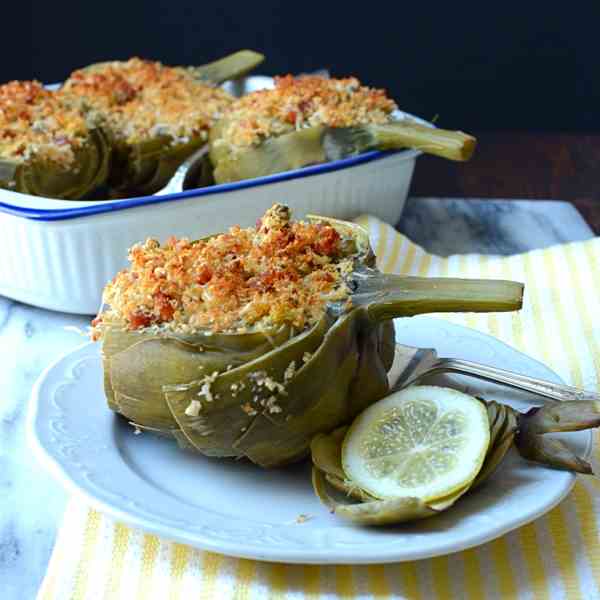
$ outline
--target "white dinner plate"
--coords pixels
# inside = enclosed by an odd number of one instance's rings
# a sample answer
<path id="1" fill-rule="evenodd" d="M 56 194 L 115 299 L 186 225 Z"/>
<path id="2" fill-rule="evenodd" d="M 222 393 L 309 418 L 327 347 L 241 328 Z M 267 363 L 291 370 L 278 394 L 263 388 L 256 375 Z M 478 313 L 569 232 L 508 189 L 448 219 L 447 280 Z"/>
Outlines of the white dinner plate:
<path id="1" fill-rule="evenodd" d="M 377 563 L 420 559 L 462 550 L 491 540 L 544 514 L 569 493 L 575 479 L 574 475 L 525 462 L 513 451 L 486 485 L 460 500 L 457 505 L 439 516 L 410 525 L 381 528 L 364 528 L 346 523 L 328 512 L 313 494 L 307 463 L 284 469 L 266 471 L 244 461 L 205 458 L 180 451 L 174 442 L 145 432 L 135 436 L 132 428 L 108 409 L 104 400 L 99 345 L 87 344 L 55 361 L 43 374 L 33 389 L 29 417 L 29 438 L 42 461 L 70 491 L 80 494 L 93 506 L 119 520 L 168 538 L 227 555 L 288 563 Z M 560 378 L 545 366 L 489 336 L 427 316 L 396 320 L 397 342 L 438 349 L 439 355 L 474 360 L 536 377 L 559 382 Z M 521 408 L 536 402 L 535 397 L 468 378 L 448 375 L 443 382 Z M 591 446 L 591 435 L 588 431 L 561 435 L 577 453 L 585 455 Z M 440 384 L 440 377 L 429 379 Z"/>

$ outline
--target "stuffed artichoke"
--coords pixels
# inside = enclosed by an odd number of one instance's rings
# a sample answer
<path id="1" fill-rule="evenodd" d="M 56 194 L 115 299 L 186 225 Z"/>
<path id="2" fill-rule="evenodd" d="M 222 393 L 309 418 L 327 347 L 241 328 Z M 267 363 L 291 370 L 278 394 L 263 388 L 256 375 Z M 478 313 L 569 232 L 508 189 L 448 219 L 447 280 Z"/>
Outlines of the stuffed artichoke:
<path id="1" fill-rule="evenodd" d="M 328 434 L 319 434 L 312 440 L 313 488 L 323 503 L 340 517 L 364 525 L 395 524 L 434 516 L 449 508 L 460 498 L 486 481 L 495 471 L 513 445 L 524 458 L 555 468 L 586 474 L 592 474 L 590 463 L 575 455 L 561 440 L 545 437 L 546 433 L 575 431 L 597 427 L 600 423 L 600 407 L 596 401 L 581 401 L 552 403 L 521 413 L 508 406 L 471 397 L 452 389 L 429 386 L 415 386 L 395 393 L 369 408 L 379 412 L 375 420 L 364 413 L 349 427 L 343 426 Z M 457 454 L 454 466 L 465 472 L 466 463 L 473 461 L 474 467 L 465 479 L 445 493 L 428 498 L 415 494 L 375 494 L 372 489 L 367 490 L 352 474 L 357 449 L 373 474 L 379 477 L 380 490 L 386 489 L 386 481 L 411 486 L 415 489 L 429 477 L 443 481 L 444 469 L 452 466 L 453 454 Z M 466 449 L 465 408 L 469 403 L 477 405 L 483 416 L 485 438 L 481 454 Z M 449 395 L 452 413 L 441 414 L 434 400 Z"/>
<path id="2" fill-rule="evenodd" d="M 476 139 L 463 133 L 427 127 L 408 119 L 396 120 L 396 103 L 386 96 L 385 91 L 362 86 L 356 78 L 334 79 L 313 76 L 295 77 L 289 76 L 275 78 L 275 89 L 252 92 L 235 101 L 210 131 L 210 156 L 213 164 L 215 182 L 222 183 L 257 177 L 346 157 L 374 149 L 385 150 L 412 148 L 454 160 L 467 161 L 474 151 Z"/>
<path id="3" fill-rule="evenodd" d="M 384 275 L 377 271 L 366 232 L 355 224 L 314 216 L 306 222 L 292 222 L 288 207 L 275 204 L 252 229 L 231 228 L 229 232 L 194 242 L 172 239 L 161 245 L 152 239 L 130 250 L 131 267 L 119 273 L 105 289 L 104 300 L 108 307 L 93 322 L 93 338 L 102 341 L 105 389 L 108 405 L 136 425 L 179 440 L 181 445 L 209 456 L 245 457 L 264 467 L 279 466 L 304 457 L 315 434 L 338 428 L 388 392 L 387 374 L 394 356 L 393 317 L 443 310 L 515 310 L 521 306 L 522 285 L 514 282 L 416 278 Z"/>
<path id="4" fill-rule="evenodd" d="M 110 149 L 103 131 L 88 118 L 61 93 L 45 89 L 40 83 L 33 81 L 14 81 L 0 86 L 0 187 L 32 195 L 72 200 L 84 197 L 106 181 L 109 167 Z"/>
<path id="5" fill-rule="evenodd" d="M 227 79 L 241 76 L 263 61 L 263 55 L 249 51 L 241 51 L 214 63 L 198 67 L 168 67 L 160 63 L 134 58 L 129 60 L 100 63 L 75 71 L 62 87 L 63 94 L 68 95 L 88 113 L 101 122 L 113 148 L 113 157 L 109 181 L 114 196 L 123 196 L 151 194 L 163 187 L 184 160 L 207 141 L 209 128 L 233 101 L 233 97 L 216 85 Z"/>

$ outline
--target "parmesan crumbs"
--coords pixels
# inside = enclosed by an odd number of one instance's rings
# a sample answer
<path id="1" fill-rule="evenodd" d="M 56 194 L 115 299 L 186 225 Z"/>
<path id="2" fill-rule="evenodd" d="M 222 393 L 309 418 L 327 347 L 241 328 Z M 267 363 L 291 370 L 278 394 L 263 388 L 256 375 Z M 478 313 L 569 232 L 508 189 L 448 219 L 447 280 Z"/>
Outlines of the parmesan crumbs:
<path id="1" fill-rule="evenodd" d="M 206 140 L 208 130 L 215 120 L 220 117 L 224 109 L 233 101 L 233 97 L 222 89 L 200 81 L 193 75 L 193 69 L 165 66 L 160 63 L 134 58 L 127 61 L 116 61 L 99 64 L 75 71 L 63 86 L 64 91 L 80 99 L 87 109 L 98 114 L 106 124 L 116 138 L 130 144 L 140 143 L 161 136 L 171 137 L 173 143 L 186 143 L 198 137 Z"/>
<path id="2" fill-rule="evenodd" d="M 0 157 L 19 163 L 37 159 L 50 161 L 67 168 L 73 164 L 75 157 L 74 151 L 86 142 L 89 131 L 86 120 L 82 113 L 72 105 L 59 93 L 45 89 L 38 81 L 13 81 L 0 86 Z"/>
<path id="3" fill-rule="evenodd" d="M 201 402 L 194 399 L 190 403 L 186 408 L 184 412 L 187 416 L 194 417 L 198 416 L 202 408 Z"/>
<path id="4" fill-rule="evenodd" d="M 286 324 L 302 331 L 322 318 L 327 303 L 331 301 L 351 301 L 344 277 L 353 258 L 348 255 L 347 240 L 343 240 L 337 230 L 327 223 L 291 222 L 289 208 L 275 204 L 253 228 L 232 227 L 228 232 L 197 242 L 172 238 L 161 246 L 157 240 L 149 240 L 132 248 L 129 253 L 130 267 L 120 272 L 105 288 L 103 299 L 110 308 L 93 321 L 93 337 L 100 340 L 104 324 L 112 324 L 134 330 L 155 326 L 176 331 L 190 333 L 195 331 L 230 332 L 264 330 Z M 272 392 L 282 393 L 282 385 L 259 372 L 256 383 Z M 205 378 L 201 393 L 209 400 L 213 374 Z M 289 365 L 288 377 L 292 377 L 295 366 Z"/>
<path id="5" fill-rule="evenodd" d="M 353 77 L 341 79 L 329 79 L 313 76 L 296 78 L 288 76 L 275 78 L 276 88 L 269 90 L 261 90 L 246 95 L 234 102 L 226 113 L 224 124 L 216 144 L 226 144 L 234 152 L 250 146 L 259 144 L 266 138 L 276 136 L 303 128 L 324 125 L 331 127 L 349 127 L 364 124 L 381 124 L 389 122 L 391 114 L 397 107 L 394 101 L 388 98 L 384 90 L 361 86 L 359 80 Z"/>

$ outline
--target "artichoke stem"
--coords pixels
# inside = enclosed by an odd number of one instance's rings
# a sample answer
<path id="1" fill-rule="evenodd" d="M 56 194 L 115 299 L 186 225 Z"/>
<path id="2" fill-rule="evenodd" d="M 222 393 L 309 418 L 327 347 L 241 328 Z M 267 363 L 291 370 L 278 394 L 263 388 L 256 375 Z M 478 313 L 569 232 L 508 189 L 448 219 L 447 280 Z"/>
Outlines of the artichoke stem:
<path id="1" fill-rule="evenodd" d="M 524 427 L 517 434 L 515 438 L 515 444 L 520 454 L 523 458 L 555 468 L 585 474 L 593 474 L 592 467 L 588 462 L 574 454 L 562 441 L 536 434 L 526 427 Z"/>
<path id="2" fill-rule="evenodd" d="M 593 401 L 574 401 L 562 403 L 552 403 L 533 408 L 526 412 L 518 415 L 518 432 L 515 438 L 515 444 L 519 452 L 524 458 L 556 468 L 586 474 L 593 474 L 592 467 L 588 462 L 574 454 L 562 441 L 545 436 L 546 433 L 576 431 L 594 428 L 600 426 L 600 403 Z"/>
<path id="3" fill-rule="evenodd" d="M 459 131 L 452 131 L 424 126 L 407 120 L 381 125 L 371 125 L 367 127 L 376 140 L 375 145 L 379 150 L 388 150 L 406 148 L 411 148 L 419 150 L 427 154 L 431 154 L 456 161 L 466 161 L 470 159 L 476 147 L 476 138 Z"/>
<path id="4" fill-rule="evenodd" d="M 350 285 L 354 284 L 355 292 L 352 297 L 354 305 L 367 305 L 367 312 L 372 320 L 379 322 L 399 317 L 436 312 L 494 312 L 519 310 L 522 305 L 523 285 L 513 281 L 445 278 L 410 277 L 377 273 L 373 270 L 372 274 L 365 275 L 359 272 L 355 273 Z"/>
<path id="5" fill-rule="evenodd" d="M 576 431 L 600 427 L 600 402 L 594 401 L 572 401 L 561 403 L 548 403 L 541 407 L 535 407 L 520 416 L 521 426 L 526 428 L 533 433 L 540 434 L 555 432 L 565 432 Z"/>
<path id="6" fill-rule="evenodd" d="M 241 50 L 223 58 L 208 64 L 193 68 L 192 70 L 199 79 L 206 80 L 217 84 L 225 81 L 243 76 L 252 70 L 257 66 L 264 61 L 264 55 L 250 50 Z"/>

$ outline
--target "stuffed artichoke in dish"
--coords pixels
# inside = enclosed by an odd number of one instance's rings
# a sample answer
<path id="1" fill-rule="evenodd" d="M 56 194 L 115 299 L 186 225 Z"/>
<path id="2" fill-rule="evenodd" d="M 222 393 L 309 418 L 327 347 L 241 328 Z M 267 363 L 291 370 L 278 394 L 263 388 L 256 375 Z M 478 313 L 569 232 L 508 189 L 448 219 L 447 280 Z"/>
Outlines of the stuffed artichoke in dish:
<path id="1" fill-rule="evenodd" d="M 130 249 L 131 266 L 118 274 L 106 287 L 103 297 L 107 307 L 93 322 L 93 337 L 102 342 L 105 389 L 108 405 L 135 425 L 177 439 L 182 446 L 210 456 L 246 457 L 264 467 L 280 466 L 306 456 L 312 437 L 345 424 L 388 392 L 388 374 L 394 355 L 394 333 L 391 318 L 435 311 L 484 311 L 515 310 L 521 307 L 522 285 L 514 282 L 404 277 L 379 273 L 365 230 L 355 224 L 317 216 L 294 222 L 286 205 L 274 205 L 252 228 L 233 227 L 227 232 L 197 241 L 173 238 L 162 245 L 153 239 Z"/>
<path id="2" fill-rule="evenodd" d="M 40 196 L 71 200 L 80 199 L 105 182 L 108 175 L 110 156 L 110 147 L 101 128 L 60 92 L 51 91 L 34 81 L 13 81 L 0 86 L 0 187 L 18 192 Z"/>
<path id="3" fill-rule="evenodd" d="M 385 94 L 384 90 L 365 87 L 354 77 L 339 79 L 311 76 L 295 77 L 289 76 L 275 78 L 275 88 L 253 92 L 233 102 L 210 131 L 210 156 L 214 169 L 214 177 L 217 184 L 262 176 L 347 157 L 371 150 L 386 150 L 412 148 L 454 160 L 467 161 L 474 151 L 476 139 L 461 132 L 430 128 L 407 118 L 397 119 L 397 104 Z"/>
<path id="4" fill-rule="evenodd" d="M 164 186 L 181 163 L 192 153 L 206 143 L 209 129 L 233 101 L 233 97 L 216 85 L 225 80 L 241 76 L 262 62 L 264 56 L 250 51 L 241 51 L 213 63 L 199 67 L 170 67 L 157 62 L 133 58 L 128 60 L 99 63 L 74 71 L 62 87 L 62 92 L 70 97 L 102 124 L 113 148 L 113 159 L 109 181 L 115 196 L 152 194 Z"/>

